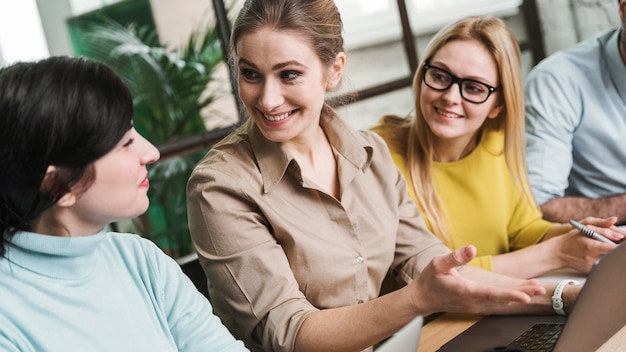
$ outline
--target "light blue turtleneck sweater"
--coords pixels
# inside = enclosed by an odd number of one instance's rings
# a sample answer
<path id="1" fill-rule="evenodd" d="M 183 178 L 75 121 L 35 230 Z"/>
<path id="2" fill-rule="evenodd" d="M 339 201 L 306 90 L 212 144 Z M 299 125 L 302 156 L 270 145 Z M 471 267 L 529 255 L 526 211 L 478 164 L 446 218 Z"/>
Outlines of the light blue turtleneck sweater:
<path id="1" fill-rule="evenodd" d="M 0 259 L 0 351 L 116 351 L 247 351 L 240 341 L 236 341 L 213 313 L 210 303 L 199 293 L 174 260 L 166 255 L 151 242 L 136 235 L 104 232 L 84 237 L 59 237 L 19 231 L 12 239 L 5 257 Z"/>

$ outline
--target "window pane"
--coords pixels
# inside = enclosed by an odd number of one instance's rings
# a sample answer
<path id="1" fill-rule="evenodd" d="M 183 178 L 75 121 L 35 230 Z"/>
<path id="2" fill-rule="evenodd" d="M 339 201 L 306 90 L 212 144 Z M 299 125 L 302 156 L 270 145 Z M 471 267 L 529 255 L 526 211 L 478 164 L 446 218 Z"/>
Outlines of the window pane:
<path id="1" fill-rule="evenodd" d="M 24 0 L 18 1 L 0 0 L 0 65 L 7 64 L 18 61 L 28 61 L 43 58 L 49 55 L 48 50 L 35 0 Z"/>

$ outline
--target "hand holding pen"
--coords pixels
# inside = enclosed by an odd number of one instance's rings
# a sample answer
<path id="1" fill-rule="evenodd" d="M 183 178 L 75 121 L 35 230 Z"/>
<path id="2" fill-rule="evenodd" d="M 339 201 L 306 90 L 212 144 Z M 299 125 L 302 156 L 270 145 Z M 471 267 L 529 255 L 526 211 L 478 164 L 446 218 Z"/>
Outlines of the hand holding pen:
<path id="1" fill-rule="evenodd" d="M 615 244 L 616 243 L 612 241 L 606 237 L 605 237 L 597 232 L 594 231 L 582 224 L 574 220 L 570 220 L 570 224 L 584 235 L 588 237 L 602 242 L 607 243 Z"/>

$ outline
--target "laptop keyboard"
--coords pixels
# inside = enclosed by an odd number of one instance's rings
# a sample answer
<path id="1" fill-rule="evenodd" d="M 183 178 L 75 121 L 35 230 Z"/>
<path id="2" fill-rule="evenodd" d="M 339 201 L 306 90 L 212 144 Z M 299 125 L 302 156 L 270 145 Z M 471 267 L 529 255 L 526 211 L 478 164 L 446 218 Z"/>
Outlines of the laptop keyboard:
<path id="1" fill-rule="evenodd" d="M 507 348 L 517 348 L 525 350 L 529 352 L 548 352 L 552 351 L 561 332 L 564 324 L 556 323 L 537 323 L 527 330 L 513 341 Z"/>

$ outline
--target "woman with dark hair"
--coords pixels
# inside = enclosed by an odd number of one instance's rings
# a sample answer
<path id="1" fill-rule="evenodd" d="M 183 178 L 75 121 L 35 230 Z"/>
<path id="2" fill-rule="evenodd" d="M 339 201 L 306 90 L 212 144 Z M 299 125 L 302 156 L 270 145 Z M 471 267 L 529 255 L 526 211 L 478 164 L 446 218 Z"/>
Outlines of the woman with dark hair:
<path id="1" fill-rule="evenodd" d="M 136 235 L 110 232 L 105 229 L 110 222 L 137 217 L 148 208 L 147 192 L 149 185 L 146 166 L 159 159 L 159 151 L 135 131 L 132 124 L 132 98 L 123 81 L 111 70 L 102 64 L 80 58 L 52 57 L 37 62 L 19 63 L 0 69 L 0 332 L 0 351 L 176 351 L 180 350 L 209 351 L 244 351 L 243 343 L 235 340 L 212 312 L 211 304 L 199 293 L 174 260 L 168 257 L 151 242 Z"/>
<path id="2" fill-rule="evenodd" d="M 371 346 L 391 335 L 417 316 L 444 311 L 483 313 L 552 312 L 551 299 L 545 293 L 555 287 L 542 287 L 537 281 L 516 279 L 466 265 L 476 254 L 475 247 L 467 246 L 452 252 L 427 230 L 415 204 L 408 196 L 404 179 L 394 164 L 383 140 L 371 131 L 357 132 L 347 125 L 324 100 L 326 92 L 337 87 L 342 77 L 346 61 L 343 45 L 341 16 L 332 0 L 247 0 L 234 24 L 231 44 L 238 80 L 239 95 L 250 117 L 241 127 L 212 148 L 195 169 L 188 183 L 188 199 L 190 230 L 208 281 L 216 312 L 235 336 L 243 340 L 253 351 L 348 351 L 371 350 Z M 389 271 L 408 285 L 379 298 L 382 282 Z M 580 287 L 569 286 L 566 290 L 566 305 L 571 305 Z"/>

